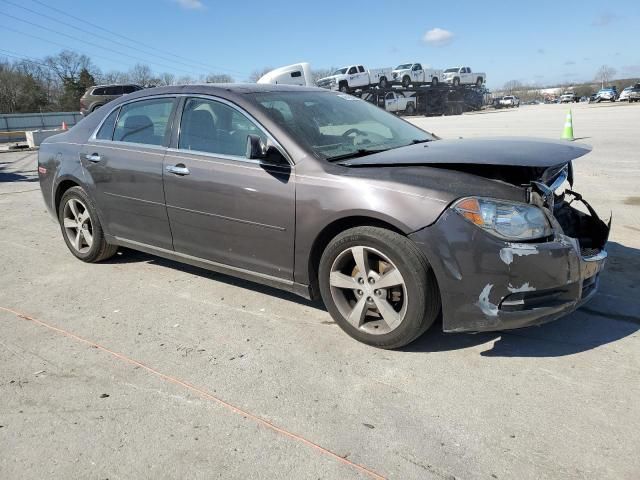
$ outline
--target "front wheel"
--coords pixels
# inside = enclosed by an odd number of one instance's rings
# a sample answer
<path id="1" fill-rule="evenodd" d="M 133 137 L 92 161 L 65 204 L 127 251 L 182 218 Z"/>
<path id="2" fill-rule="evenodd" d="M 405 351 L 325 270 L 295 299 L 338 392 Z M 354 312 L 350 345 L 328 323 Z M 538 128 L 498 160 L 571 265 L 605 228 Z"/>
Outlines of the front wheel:
<path id="1" fill-rule="evenodd" d="M 319 287 L 324 302 L 329 312 L 341 328 L 353 338 L 369 345 L 389 349 L 402 347 L 413 341 L 421 335 L 432 325 L 440 310 L 440 299 L 434 275 L 425 257 L 413 242 L 404 236 L 386 229 L 375 227 L 356 227 L 343 232 L 332 240 L 322 255 L 319 271 Z"/>
<path id="2" fill-rule="evenodd" d="M 405 88 L 409 87 L 410 83 L 411 85 L 411 80 L 409 76 L 404 76 L 402 80 L 402 86 Z"/>
<path id="3" fill-rule="evenodd" d="M 116 253 L 118 247 L 107 243 L 93 203 L 85 191 L 80 187 L 72 187 L 63 194 L 58 211 L 58 218 L 64 240 L 72 254 L 84 262 L 93 263 L 108 259 Z"/>
<path id="4" fill-rule="evenodd" d="M 437 77 L 432 77 L 431 81 L 431 85 L 434 87 L 438 86 L 439 81 Z"/>
<path id="5" fill-rule="evenodd" d="M 379 87 L 382 89 L 387 88 L 388 84 L 386 77 L 382 77 L 379 82 Z"/>
<path id="6" fill-rule="evenodd" d="M 456 77 L 456 78 L 453 79 L 453 85 L 455 86 L 459 86 L 460 84 L 460 79 Z"/>

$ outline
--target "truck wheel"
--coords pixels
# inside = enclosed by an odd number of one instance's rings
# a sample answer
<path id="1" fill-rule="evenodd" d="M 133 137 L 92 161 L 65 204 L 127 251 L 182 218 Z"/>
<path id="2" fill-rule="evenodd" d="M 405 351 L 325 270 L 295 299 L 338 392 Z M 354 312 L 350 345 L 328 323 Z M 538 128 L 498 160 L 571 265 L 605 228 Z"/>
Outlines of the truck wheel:
<path id="1" fill-rule="evenodd" d="M 413 104 L 414 103 L 409 103 L 406 108 L 405 113 L 409 115 L 411 115 L 415 113 L 415 108 Z"/>
<path id="2" fill-rule="evenodd" d="M 440 310 L 440 297 L 433 271 L 423 254 L 411 240 L 404 236 L 386 229 L 366 226 L 346 230 L 332 240 L 323 253 L 320 262 L 318 279 L 321 294 L 328 311 L 342 329 L 353 338 L 366 344 L 389 349 L 402 347 L 419 337 L 432 325 Z"/>
<path id="3" fill-rule="evenodd" d="M 345 93 L 349 93 L 349 88 L 347 83 L 346 82 L 342 82 L 339 86 L 339 88 L 340 92 Z"/>
<path id="4" fill-rule="evenodd" d="M 404 76 L 402 80 L 402 86 L 406 88 L 411 84 L 411 80 L 409 76 Z"/>
<path id="5" fill-rule="evenodd" d="M 438 86 L 439 81 L 438 78 L 439 77 L 432 77 L 431 81 L 431 85 L 434 87 Z"/>
<path id="6" fill-rule="evenodd" d="M 381 77 L 379 83 L 379 87 L 383 89 L 386 88 L 387 88 L 388 84 L 386 77 Z"/>
<path id="7" fill-rule="evenodd" d="M 476 86 L 479 87 L 481 87 L 483 83 L 483 81 L 482 77 L 478 77 L 476 82 Z"/>
<path id="8" fill-rule="evenodd" d="M 459 86 L 460 84 L 460 78 L 456 77 L 453 80 L 453 85 L 455 86 Z"/>

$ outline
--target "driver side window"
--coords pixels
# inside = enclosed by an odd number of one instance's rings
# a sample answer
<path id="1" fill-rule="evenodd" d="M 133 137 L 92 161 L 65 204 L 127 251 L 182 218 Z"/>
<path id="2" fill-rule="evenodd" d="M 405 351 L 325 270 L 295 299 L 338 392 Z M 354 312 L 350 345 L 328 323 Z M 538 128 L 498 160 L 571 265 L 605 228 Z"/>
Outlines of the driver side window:
<path id="1" fill-rule="evenodd" d="M 216 154 L 245 157 L 248 135 L 259 135 L 266 144 L 267 137 L 258 126 L 243 114 L 231 106 L 216 101 L 198 98 L 189 98 L 185 104 L 181 121 L 178 148 Z"/>

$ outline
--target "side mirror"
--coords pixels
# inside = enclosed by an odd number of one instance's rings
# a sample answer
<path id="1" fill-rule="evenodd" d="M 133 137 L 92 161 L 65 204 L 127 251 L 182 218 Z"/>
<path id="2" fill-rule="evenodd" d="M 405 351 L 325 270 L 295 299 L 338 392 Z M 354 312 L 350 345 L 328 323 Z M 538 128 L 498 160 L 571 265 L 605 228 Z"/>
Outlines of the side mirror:
<path id="1" fill-rule="evenodd" d="M 246 157 L 248 159 L 262 159 L 266 157 L 267 149 L 266 145 L 262 142 L 261 138 L 257 135 L 251 135 L 251 134 L 247 136 Z"/>
<path id="2" fill-rule="evenodd" d="M 249 134 L 247 138 L 246 159 L 259 159 L 271 164 L 288 165 L 288 162 L 280 150 L 275 146 L 269 143 L 264 144 L 260 136 Z"/>

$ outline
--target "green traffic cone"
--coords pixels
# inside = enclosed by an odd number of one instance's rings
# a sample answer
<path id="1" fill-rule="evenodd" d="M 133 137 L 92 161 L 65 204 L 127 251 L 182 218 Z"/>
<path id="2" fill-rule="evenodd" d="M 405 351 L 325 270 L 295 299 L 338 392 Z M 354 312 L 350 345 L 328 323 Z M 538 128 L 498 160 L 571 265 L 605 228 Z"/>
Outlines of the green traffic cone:
<path id="1" fill-rule="evenodd" d="M 566 118 L 563 133 L 561 138 L 566 140 L 573 141 L 574 139 L 573 127 L 572 122 L 572 115 L 571 110 L 569 110 L 566 116 Z"/>

